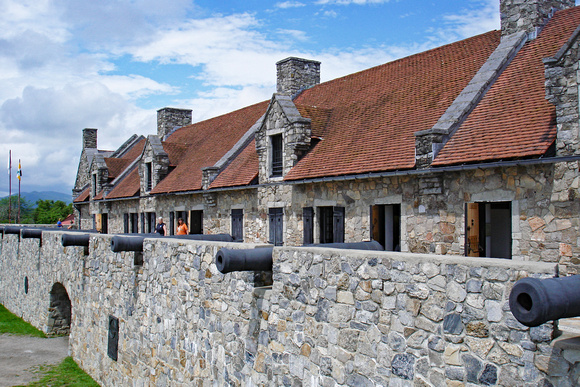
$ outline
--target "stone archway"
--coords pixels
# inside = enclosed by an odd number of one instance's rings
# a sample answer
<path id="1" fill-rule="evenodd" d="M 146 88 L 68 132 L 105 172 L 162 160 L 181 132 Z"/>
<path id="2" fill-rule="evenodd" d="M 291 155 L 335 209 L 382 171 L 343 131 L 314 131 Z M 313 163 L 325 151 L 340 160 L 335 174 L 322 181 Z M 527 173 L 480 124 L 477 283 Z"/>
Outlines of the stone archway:
<path id="1" fill-rule="evenodd" d="M 70 299 L 64 286 L 60 283 L 55 283 L 50 292 L 50 300 L 47 335 L 66 335 L 70 334 L 71 316 L 71 312 L 72 308 Z"/>

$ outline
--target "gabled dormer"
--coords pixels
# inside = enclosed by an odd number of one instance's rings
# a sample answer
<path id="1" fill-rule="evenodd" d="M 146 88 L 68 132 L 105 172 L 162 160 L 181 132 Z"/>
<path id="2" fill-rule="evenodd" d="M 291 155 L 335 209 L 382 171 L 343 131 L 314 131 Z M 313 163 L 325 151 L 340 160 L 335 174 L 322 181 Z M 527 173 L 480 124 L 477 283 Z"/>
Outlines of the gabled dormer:
<path id="1" fill-rule="evenodd" d="M 302 117 L 289 95 L 283 94 L 274 94 L 261 125 L 255 134 L 256 145 L 259 161 L 259 183 L 282 180 L 285 176 L 310 147 L 311 133 L 311 119 Z"/>
<path id="2" fill-rule="evenodd" d="M 109 177 L 108 168 L 103 154 L 97 153 L 92 159 L 90 170 L 90 198 L 93 199 L 101 193 L 104 189 L 108 188 Z"/>
<path id="3" fill-rule="evenodd" d="M 141 195 L 148 195 L 151 190 L 162 180 L 166 177 L 169 171 L 169 159 L 168 155 L 163 148 L 161 140 L 158 135 L 149 135 L 147 139 L 139 165 L 140 185 L 140 191 Z"/>

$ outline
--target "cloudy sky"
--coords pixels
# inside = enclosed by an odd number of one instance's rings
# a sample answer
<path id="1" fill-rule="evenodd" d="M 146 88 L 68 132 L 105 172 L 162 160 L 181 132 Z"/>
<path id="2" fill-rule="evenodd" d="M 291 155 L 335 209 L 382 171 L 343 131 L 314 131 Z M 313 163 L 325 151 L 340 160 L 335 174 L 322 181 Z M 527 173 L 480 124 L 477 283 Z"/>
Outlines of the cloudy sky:
<path id="1" fill-rule="evenodd" d="M 275 89 L 275 63 L 291 55 L 322 61 L 321 78 L 325 81 L 434 47 L 499 28 L 499 0 L 293 0 L 285 1 L 245 0 L 241 1 L 221 0 L 0 0 L 0 160 L 7 164 L 9 149 L 13 156 L 13 193 L 17 192 L 16 165 L 21 158 L 23 168 L 22 191 L 49 190 L 70 193 L 74 181 L 80 153 L 82 128 L 98 128 L 98 148 L 114 150 L 133 134 L 156 134 L 156 109 L 168 106 L 192 109 L 195 122 L 270 98 Z M 6 166 L 0 170 L 0 197 L 8 194 L 8 174 Z"/>

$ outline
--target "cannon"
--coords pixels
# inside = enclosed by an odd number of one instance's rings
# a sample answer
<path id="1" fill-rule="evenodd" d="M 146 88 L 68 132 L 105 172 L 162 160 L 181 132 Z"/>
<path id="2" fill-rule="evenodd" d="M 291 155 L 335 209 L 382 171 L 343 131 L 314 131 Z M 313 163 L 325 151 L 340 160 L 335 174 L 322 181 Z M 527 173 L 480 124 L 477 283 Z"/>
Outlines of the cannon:
<path id="1" fill-rule="evenodd" d="M 272 271 L 272 257 L 273 247 L 261 247 L 263 248 L 247 249 L 231 249 L 223 248 L 218 251 L 215 259 L 218 270 L 224 274 L 235 271 Z"/>
<path id="2" fill-rule="evenodd" d="M 130 251 L 139 252 L 143 252 L 143 243 L 145 238 L 160 237 L 159 234 L 133 234 L 131 235 L 116 235 L 112 237 L 111 244 L 111 250 L 114 252 Z"/>
<path id="3" fill-rule="evenodd" d="M 232 242 L 234 241 L 233 237 L 229 234 L 191 234 L 187 235 L 175 235 L 170 237 L 173 238 L 180 239 L 195 240 L 211 241 L 226 242 Z"/>
<path id="4" fill-rule="evenodd" d="M 23 228 L 21 231 L 22 238 L 25 239 L 29 238 L 40 239 L 42 238 L 42 233 L 43 229 L 37 228 Z"/>
<path id="5" fill-rule="evenodd" d="M 509 296 L 509 305 L 512 313 L 517 320 L 524 325 L 531 327 L 538 326 L 548 321 L 572 317 L 580 316 L 580 275 L 573 276 L 543 279 L 531 278 L 524 278 L 516 282 Z"/>
<path id="6" fill-rule="evenodd" d="M 315 247 L 334 248 L 340 249 L 363 250 L 369 250 L 380 251 L 384 250 L 383 246 L 377 241 L 371 241 L 358 242 L 344 243 L 335 243 L 313 244 L 305 245 L 305 247 Z"/>
<path id="7" fill-rule="evenodd" d="M 65 233 L 64 235 L 63 233 L 61 240 L 62 246 L 66 247 L 67 246 L 82 246 L 87 247 L 89 246 L 90 234 L 79 234 L 81 233 L 71 234 Z"/>
<path id="8" fill-rule="evenodd" d="M 13 234 L 20 235 L 20 230 L 21 232 L 22 227 L 16 226 L 5 226 L 4 229 L 4 234 Z"/>

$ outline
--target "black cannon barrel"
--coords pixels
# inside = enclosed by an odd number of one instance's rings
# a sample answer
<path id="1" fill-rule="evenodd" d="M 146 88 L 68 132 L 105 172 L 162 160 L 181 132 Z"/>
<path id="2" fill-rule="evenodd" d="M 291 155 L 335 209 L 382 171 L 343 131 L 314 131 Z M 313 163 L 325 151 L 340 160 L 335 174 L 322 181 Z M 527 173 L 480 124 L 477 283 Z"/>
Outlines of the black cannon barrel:
<path id="1" fill-rule="evenodd" d="M 246 249 L 230 249 L 224 248 L 220 249 L 216 255 L 216 265 L 219 271 L 224 274 L 235 271 L 272 271 L 272 257 L 273 247 L 262 247 L 264 248 Z"/>
<path id="2" fill-rule="evenodd" d="M 530 278 L 524 278 L 516 282 L 510 294 L 509 301 L 509 305 L 512 313 L 517 320 L 524 325 L 531 327 L 538 326 L 548 321 L 572 317 L 580 316 L 580 275 L 574 275 L 574 276 L 544 279 Z"/>
<path id="3" fill-rule="evenodd" d="M 211 241 L 228 242 L 232 242 L 234 241 L 233 237 L 229 234 L 190 234 L 186 235 L 175 235 L 170 237 L 178 239 L 196 240 Z"/>
<path id="4" fill-rule="evenodd" d="M 4 230 L 4 234 L 20 234 L 22 227 L 16 226 L 5 226 Z"/>
<path id="5" fill-rule="evenodd" d="M 66 233 L 62 235 L 62 237 L 61 242 L 63 247 L 70 246 L 83 246 L 87 247 L 89 246 L 90 234 L 83 234 L 79 233 L 71 234 Z"/>
<path id="6" fill-rule="evenodd" d="M 332 243 L 316 244 L 304 245 L 307 247 L 320 247 L 333 248 L 344 249 L 365 250 L 369 250 L 380 251 L 384 250 L 382 245 L 377 241 L 371 241 L 358 242 L 344 243 Z"/>
<path id="7" fill-rule="evenodd" d="M 156 234 L 140 234 L 138 235 L 134 234 L 132 235 L 116 235 L 112 237 L 111 244 L 111 250 L 114 252 L 130 251 L 143 252 L 143 243 L 145 238 L 150 237 Z"/>
<path id="8" fill-rule="evenodd" d="M 30 238 L 41 239 L 42 237 L 42 233 L 43 229 L 37 228 L 23 228 L 21 234 L 23 239 Z"/>

